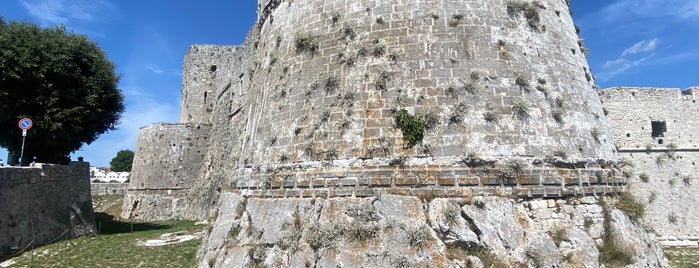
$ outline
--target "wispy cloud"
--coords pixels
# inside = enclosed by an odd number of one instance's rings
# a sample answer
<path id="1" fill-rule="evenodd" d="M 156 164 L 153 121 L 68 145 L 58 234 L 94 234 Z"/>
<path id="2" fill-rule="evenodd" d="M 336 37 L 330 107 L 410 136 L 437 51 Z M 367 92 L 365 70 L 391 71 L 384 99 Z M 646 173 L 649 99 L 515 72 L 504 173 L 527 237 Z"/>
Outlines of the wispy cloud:
<path id="1" fill-rule="evenodd" d="M 682 19 L 686 19 L 699 20 L 699 1 L 681 0 L 619 0 L 606 7 L 601 13 L 603 19 L 608 21 L 623 20 L 631 18 L 648 18 L 671 17 Z"/>
<path id="2" fill-rule="evenodd" d="M 649 40 L 643 40 L 636 43 L 625 49 L 618 58 L 611 60 L 607 60 L 603 65 L 603 72 L 598 75 L 599 79 L 603 81 L 606 81 L 631 69 L 640 66 L 647 61 L 655 56 L 655 52 L 659 42 L 657 37 Z M 633 57 L 635 56 L 641 56 L 641 58 Z"/>
<path id="3" fill-rule="evenodd" d="M 100 18 L 102 13 L 110 9 L 111 5 L 107 1 L 101 0 L 21 0 L 21 5 L 27 10 L 29 14 L 33 16 L 43 24 L 48 25 L 61 24 L 69 26 L 74 23 L 93 22 Z"/>
<path id="4" fill-rule="evenodd" d="M 621 55 L 622 58 L 628 55 L 632 55 L 644 52 L 656 51 L 658 40 L 659 39 L 655 38 L 651 40 L 644 40 L 637 43 L 623 51 Z"/>
<path id="5" fill-rule="evenodd" d="M 156 74 L 162 75 L 175 76 L 179 76 L 181 75 L 181 71 L 177 70 L 165 70 L 159 66 L 155 64 L 147 64 L 145 67 L 146 69 L 151 71 Z"/>
<path id="6" fill-rule="evenodd" d="M 616 76 L 624 73 L 629 70 L 640 66 L 655 56 L 654 53 L 650 55 L 636 60 L 630 60 L 622 58 L 615 60 L 606 62 L 604 65 L 604 71 L 599 74 L 598 76 L 602 81 L 606 81 Z"/>

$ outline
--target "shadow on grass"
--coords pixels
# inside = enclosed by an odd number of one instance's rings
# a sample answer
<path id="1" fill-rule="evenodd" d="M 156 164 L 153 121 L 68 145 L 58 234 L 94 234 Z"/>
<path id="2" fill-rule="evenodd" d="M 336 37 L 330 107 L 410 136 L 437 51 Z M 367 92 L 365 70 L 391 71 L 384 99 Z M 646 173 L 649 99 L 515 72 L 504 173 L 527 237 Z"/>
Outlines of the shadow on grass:
<path id="1" fill-rule="evenodd" d="M 97 226 L 100 235 L 115 234 L 135 232 L 145 231 L 160 230 L 172 228 L 172 225 L 164 224 L 159 224 L 143 222 L 136 222 L 122 221 L 114 220 L 113 216 L 106 213 L 96 212 L 95 215 L 96 226 Z"/>

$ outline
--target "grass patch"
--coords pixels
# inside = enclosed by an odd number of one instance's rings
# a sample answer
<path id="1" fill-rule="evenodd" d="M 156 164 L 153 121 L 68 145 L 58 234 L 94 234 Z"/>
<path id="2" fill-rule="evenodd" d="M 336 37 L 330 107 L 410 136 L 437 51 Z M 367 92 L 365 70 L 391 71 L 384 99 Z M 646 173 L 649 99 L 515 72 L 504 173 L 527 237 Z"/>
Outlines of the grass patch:
<path id="1" fill-rule="evenodd" d="M 643 203 L 639 202 L 634 198 L 632 194 L 628 192 L 621 193 L 621 195 L 617 204 L 617 208 L 622 211 L 633 221 L 637 222 L 644 216 L 645 210 L 645 206 Z"/>
<path id="2" fill-rule="evenodd" d="M 664 251 L 666 256 L 670 262 L 670 266 L 678 268 L 682 268 L 699 267 L 699 248 L 665 248 Z"/>
<path id="3" fill-rule="evenodd" d="M 96 212 L 96 218 L 99 219 L 100 235 L 53 243 L 26 252 L 20 256 L 13 259 L 16 267 L 192 267 L 196 265 L 196 252 L 201 243 L 200 238 L 177 244 L 155 247 L 136 246 L 136 242 L 159 238 L 164 233 L 194 233 L 202 230 L 204 226 L 195 226 L 193 221 L 137 222 L 115 221 L 109 220 L 111 213 L 119 213 L 114 209 L 116 202 L 120 206 L 124 196 L 94 196 L 95 210 L 104 212 Z M 106 206 L 101 204 L 113 204 Z"/>

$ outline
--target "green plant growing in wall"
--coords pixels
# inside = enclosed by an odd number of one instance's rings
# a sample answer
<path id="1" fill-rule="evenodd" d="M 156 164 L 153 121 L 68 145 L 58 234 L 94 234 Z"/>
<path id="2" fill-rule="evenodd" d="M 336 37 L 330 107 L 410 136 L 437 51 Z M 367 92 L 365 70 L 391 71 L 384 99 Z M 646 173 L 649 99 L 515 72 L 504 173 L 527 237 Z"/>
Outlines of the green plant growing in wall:
<path id="1" fill-rule="evenodd" d="M 486 108 L 486 110 L 483 114 L 484 120 L 488 123 L 492 124 L 496 124 L 500 121 L 499 120 L 498 116 L 494 108 L 489 104 L 488 104 Z"/>
<path id="2" fill-rule="evenodd" d="M 306 53 L 311 55 L 315 55 L 319 48 L 319 42 L 316 37 L 308 34 L 304 35 L 300 35 L 295 38 L 296 51 L 300 54 L 302 53 Z"/>
<path id="3" fill-rule="evenodd" d="M 455 14 L 449 19 L 448 24 L 451 27 L 456 27 L 460 24 L 464 17 L 463 15 L 459 14 Z"/>
<path id="4" fill-rule="evenodd" d="M 452 85 L 447 86 L 446 90 L 445 92 L 447 96 L 458 100 L 459 90 L 457 86 L 452 84 Z"/>
<path id="5" fill-rule="evenodd" d="M 340 39 L 343 40 L 353 40 L 355 39 L 357 35 L 352 26 L 348 24 L 345 24 L 340 33 Z"/>
<path id="6" fill-rule="evenodd" d="M 525 17 L 528 25 L 531 29 L 538 32 L 542 30 L 541 19 L 538 9 L 543 7 L 543 5 L 537 1 L 532 2 L 530 3 L 522 1 L 517 0 L 515 1 L 508 1 L 506 5 L 508 15 L 512 18 L 518 18 L 521 14 Z"/>
<path id="7" fill-rule="evenodd" d="M 428 132 L 429 131 L 433 130 L 439 125 L 440 121 L 439 117 L 433 112 L 430 112 L 426 114 L 421 116 L 421 119 L 424 123 L 425 128 Z"/>
<path id="8" fill-rule="evenodd" d="M 392 74 L 384 70 L 381 70 L 377 75 L 375 83 L 375 88 L 378 90 L 382 91 L 387 90 L 388 86 L 388 84 L 392 79 Z"/>
<path id="9" fill-rule="evenodd" d="M 415 227 L 411 227 L 406 230 L 408 238 L 409 243 L 411 247 L 421 249 L 427 246 L 430 236 L 429 231 L 423 226 L 417 226 Z"/>
<path id="10" fill-rule="evenodd" d="M 517 72 L 515 79 L 515 83 L 520 89 L 525 91 L 528 92 L 531 90 L 531 84 L 529 80 L 524 74 L 518 73 Z"/>
<path id="11" fill-rule="evenodd" d="M 449 116 L 449 124 L 458 124 L 462 122 L 465 116 L 466 112 L 468 108 L 466 104 L 464 103 L 459 103 L 459 104 L 453 107 Z"/>
<path id="12" fill-rule="evenodd" d="M 645 205 L 642 203 L 637 201 L 633 195 L 629 192 L 625 192 L 620 195 L 619 200 L 617 203 L 617 208 L 620 210 L 632 220 L 632 221 L 637 222 L 644 216 L 645 212 Z"/>
<path id="13" fill-rule="evenodd" d="M 468 92 L 470 94 L 476 94 L 478 91 L 478 89 L 474 81 L 470 81 L 472 82 L 465 83 L 463 87 L 464 91 Z"/>
<path id="14" fill-rule="evenodd" d="M 520 98 L 515 100 L 511 108 L 512 110 L 513 116 L 522 121 L 524 121 L 530 118 L 529 112 L 530 112 L 529 104 L 527 104 L 524 100 Z"/>
<path id="15" fill-rule="evenodd" d="M 409 147 L 412 147 L 423 140 L 424 135 L 425 131 L 425 125 L 423 121 L 418 117 L 410 114 L 404 108 L 394 113 L 395 125 L 400 128 L 403 134 L 403 140 L 407 143 Z"/>
<path id="16" fill-rule="evenodd" d="M 342 17 L 342 14 L 336 11 L 331 14 L 330 19 L 332 23 L 333 26 L 335 26 L 339 21 Z"/>
<path id="17" fill-rule="evenodd" d="M 374 39 L 372 42 L 373 46 L 372 53 L 373 57 L 377 58 L 382 56 L 386 53 L 386 49 L 384 45 L 382 44 L 381 43 L 379 39 Z"/>
<path id="18" fill-rule="evenodd" d="M 338 79 L 334 76 L 331 76 L 326 79 L 326 80 L 324 88 L 326 94 L 333 94 L 339 87 L 339 83 Z"/>

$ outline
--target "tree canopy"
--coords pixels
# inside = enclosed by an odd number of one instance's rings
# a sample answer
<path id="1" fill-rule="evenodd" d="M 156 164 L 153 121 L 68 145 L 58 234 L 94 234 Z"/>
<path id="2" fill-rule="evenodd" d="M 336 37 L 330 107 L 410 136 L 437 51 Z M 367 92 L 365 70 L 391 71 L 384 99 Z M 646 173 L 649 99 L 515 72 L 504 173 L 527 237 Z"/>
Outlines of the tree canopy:
<path id="1" fill-rule="evenodd" d="M 130 150 L 120 150 L 117 154 L 110 162 L 110 170 L 117 172 L 131 172 L 132 166 L 134 156 L 134 152 Z"/>
<path id="2" fill-rule="evenodd" d="M 114 130 L 124 109 L 123 96 L 117 86 L 119 78 L 115 73 L 113 64 L 95 42 L 89 40 L 86 36 L 66 31 L 64 27 L 55 26 L 43 28 L 28 22 L 4 22 L 0 16 L 0 145 L 19 157 L 22 141 L 18 121 L 26 116 L 35 122 L 26 137 L 23 164 L 35 157 L 38 162 L 51 163 L 65 163 L 70 153 L 96 140 L 98 136 L 110 130 Z"/>

